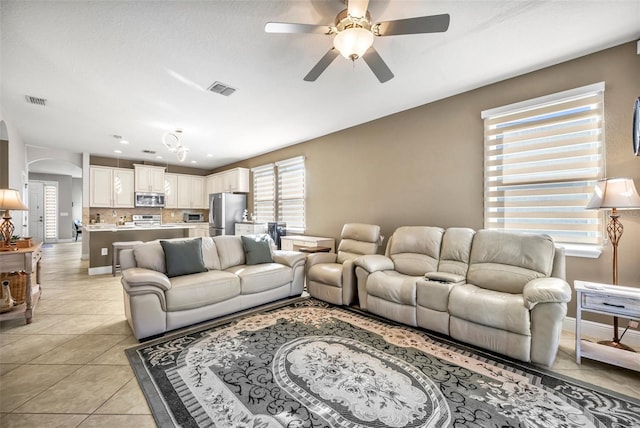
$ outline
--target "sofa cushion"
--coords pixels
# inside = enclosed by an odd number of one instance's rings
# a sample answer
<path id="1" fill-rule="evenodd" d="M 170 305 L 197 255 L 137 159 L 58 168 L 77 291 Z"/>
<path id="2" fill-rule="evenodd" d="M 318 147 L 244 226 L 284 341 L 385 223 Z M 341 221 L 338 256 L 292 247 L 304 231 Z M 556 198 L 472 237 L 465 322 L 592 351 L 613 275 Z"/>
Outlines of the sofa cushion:
<path id="1" fill-rule="evenodd" d="M 322 263 L 311 266 L 307 274 L 307 279 L 310 281 L 315 281 L 324 284 L 339 287 L 343 286 L 342 285 L 343 265 L 339 263 Z"/>
<path id="2" fill-rule="evenodd" d="M 368 279 L 367 284 L 367 293 L 372 296 L 377 297 L 386 301 L 412 306 L 416 306 L 416 281 L 422 277 L 404 275 L 394 271 L 379 271 L 371 274 Z"/>
<path id="3" fill-rule="evenodd" d="M 215 243 L 212 237 L 202 237 L 202 254 L 205 267 L 210 270 L 220 270 L 221 268 L 220 261 Z"/>
<path id="4" fill-rule="evenodd" d="M 166 272 L 164 251 L 159 241 L 150 241 L 138 245 L 134 247 L 133 251 L 136 264 L 139 267 L 148 269 L 163 273 Z"/>
<path id="5" fill-rule="evenodd" d="M 267 263 L 256 265 L 241 265 L 228 268 L 226 272 L 232 273 L 238 276 L 240 280 L 241 292 L 242 295 L 257 293 L 267 290 L 276 288 L 286 284 L 292 281 L 292 269 L 286 266 L 276 263 Z"/>
<path id="6" fill-rule="evenodd" d="M 246 265 L 253 265 L 265 263 L 273 263 L 271 251 L 268 239 L 266 239 L 266 235 L 261 236 L 241 236 L 242 243 L 245 255 Z"/>
<path id="7" fill-rule="evenodd" d="M 376 225 L 353 223 L 344 224 L 341 234 L 341 241 L 338 247 L 337 260 L 338 263 L 344 263 L 345 261 L 353 259 L 362 255 L 371 254 L 375 254 L 379 245 L 380 227 Z"/>
<path id="8" fill-rule="evenodd" d="M 471 284 L 464 284 L 453 287 L 449 296 L 449 312 L 451 316 L 489 327 L 523 335 L 530 335 L 530 312 L 524 305 L 523 294 L 513 294 L 484 289 Z"/>
<path id="9" fill-rule="evenodd" d="M 438 227 L 418 226 L 399 227 L 393 234 L 389 249 L 389 257 L 393 260 L 396 271 L 403 274 L 413 276 L 421 276 L 428 272 L 437 270 L 442 237 L 444 230 Z"/>
<path id="10" fill-rule="evenodd" d="M 443 272 L 447 272 L 459 275 L 466 276 L 469 264 L 472 243 L 475 232 L 473 229 L 467 228 L 452 227 L 447 229 L 443 236 L 438 271 Z"/>
<path id="11" fill-rule="evenodd" d="M 551 273 L 553 267 L 555 248 L 552 239 L 548 235 L 516 233 L 493 230 L 481 230 L 476 233 L 472 245 L 467 282 L 487 289 L 509 293 L 522 293 L 523 287 L 530 281 L 537 278 L 548 277 Z"/>
<path id="12" fill-rule="evenodd" d="M 171 283 L 171 288 L 165 292 L 168 311 L 175 311 L 192 309 L 227 300 L 240 294 L 240 281 L 237 276 L 227 272 L 221 271 L 208 271 L 206 272 L 174 277 L 170 279 Z"/>
<path id="13" fill-rule="evenodd" d="M 173 277 L 203 272 L 207 271 L 202 256 L 202 247 L 201 238 L 177 241 L 169 241 L 161 240 L 160 243 L 164 252 L 165 262 L 168 277 Z"/>
<path id="14" fill-rule="evenodd" d="M 245 257 L 244 250 L 240 236 L 223 235 L 225 236 L 215 236 L 213 239 L 217 248 L 222 271 L 230 267 L 245 264 Z"/>

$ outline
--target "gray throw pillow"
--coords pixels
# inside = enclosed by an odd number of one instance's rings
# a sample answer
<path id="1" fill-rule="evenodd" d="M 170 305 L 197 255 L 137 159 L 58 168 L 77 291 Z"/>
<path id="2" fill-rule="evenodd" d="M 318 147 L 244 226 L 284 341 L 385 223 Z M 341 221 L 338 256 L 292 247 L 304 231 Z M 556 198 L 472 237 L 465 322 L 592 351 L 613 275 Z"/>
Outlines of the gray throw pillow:
<path id="1" fill-rule="evenodd" d="M 266 263 L 272 263 L 273 261 L 269 244 L 268 238 L 264 236 L 241 236 L 243 246 L 247 265 L 252 265 Z"/>
<path id="2" fill-rule="evenodd" d="M 161 240 L 160 243 L 164 251 L 166 269 L 168 278 L 177 276 L 203 272 L 207 272 L 202 255 L 202 242 L 201 238 L 181 241 L 165 241 Z"/>

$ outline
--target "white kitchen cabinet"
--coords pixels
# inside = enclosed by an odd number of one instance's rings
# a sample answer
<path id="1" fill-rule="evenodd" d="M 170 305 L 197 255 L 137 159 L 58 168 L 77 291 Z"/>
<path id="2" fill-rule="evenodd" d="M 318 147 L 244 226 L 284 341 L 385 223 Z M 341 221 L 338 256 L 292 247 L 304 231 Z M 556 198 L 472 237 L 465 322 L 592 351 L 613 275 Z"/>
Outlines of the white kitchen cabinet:
<path id="1" fill-rule="evenodd" d="M 164 176 L 165 183 L 164 187 L 165 201 L 165 208 L 172 208 L 174 209 L 178 207 L 178 201 L 177 197 L 178 191 L 177 178 L 178 180 L 178 174 L 169 173 L 165 173 Z"/>
<path id="2" fill-rule="evenodd" d="M 134 164 L 135 178 L 135 192 L 147 192 L 164 193 L 165 179 L 164 181 L 165 168 L 156 166 Z"/>
<path id="3" fill-rule="evenodd" d="M 90 166 L 90 173 L 89 183 L 90 189 L 90 196 L 89 207 L 111 207 L 112 201 L 113 173 L 111 168 L 103 167 L 96 167 Z"/>
<path id="4" fill-rule="evenodd" d="M 235 223 L 235 235 L 240 236 L 245 235 L 249 235 L 264 234 L 266 231 L 266 225 L 263 223 L 256 224 L 252 223 Z"/>
<path id="5" fill-rule="evenodd" d="M 90 207 L 103 207 L 134 208 L 134 171 L 127 169 L 114 168 L 98 166 L 90 166 L 90 176 L 89 180 L 90 194 Z"/>
<path id="6" fill-rule="evenodd" d="M 201 176 L 192 176 L 191 181 L 192 182 L 191 189 L 191 201 L 192 205 L 191 208 L 200 209 L 204 209 L 208 208 L 208 203 L 209 202 L 205 203 L 205 178 Z"/>
<path id="7" fill-rule="evenodd" d="M 133 208 L 135 204 L 134 197 L 134 170 L 126 169 L 113 168 L 113 208 Z"/>
<path id="8" fill-rule="evenodd" d="M 223 173 L 223 192 L 234 192 L 249 193 L 249 169 L 245 168 L 235 168 L 230 170 Z"/>
<path id="9" fill-rule="evenodd" d="M 208 237 L 209 235 L 209 225 L 208 223 L 204 223 L 202 224 L 198 224 L 194 225 L 194 227 L 189 229 L 189 237 Z"/>
<path id="10" fill-rule="evenodd" d="M 249 169 L 245 168 L 233 168 L 233 169 L 208 176 L 207 177 L 207 194 L 214 193 L 234 192 L 243 193 L 249 193 L 250 189 L 249 182 Z"/>
<path id="11" fill-rule="evenodd" d="M 177 208 L 205 209 L 206 205 L 204 203 L 204 177 L 179 174 L 177 176 Z"/>

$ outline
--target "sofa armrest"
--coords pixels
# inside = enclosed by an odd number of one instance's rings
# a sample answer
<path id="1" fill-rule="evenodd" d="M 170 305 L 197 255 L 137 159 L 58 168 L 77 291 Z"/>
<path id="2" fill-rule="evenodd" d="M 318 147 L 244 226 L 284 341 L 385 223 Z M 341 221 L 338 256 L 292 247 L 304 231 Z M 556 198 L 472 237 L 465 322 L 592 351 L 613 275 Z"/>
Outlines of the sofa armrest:
<path id="1" fill-rule="evenodd" d="M 301 252 L 296 251 L 274 250 L 272 257 L 274 262 L 285 265 L 289 267 L 293 268 L 299 265 L 304 265 L 306 262 L 306 254 Z"/>
<path id="2" fill-rule="evenodd" d="M 171 283 L 169 279 L 165 274 L 153 270 L 136 267 L 134 268 L 127 269 L 122 272 L 122 281 L 127 283 L 126 284 L 131 288 L 142 286 L 155 286 L 165 291 L 171 289 Z"/>
<path id="3" fill-rule="evenodd" d="M 314 265 L 324 263 L 336 263 L 337 259 L 337 254 L 333 253 L 314 253 L 307 256 L 306 265 L 307 270 Z"/>
<path id="4" fill-rule="evenodd" d="M 530 310 L 538 303 L 568 303 L 571 299 L 571 288 L 565 280 L 559 278 L 550 277 L 535 279 L 526 284 L 523 290 L 523 295 L 525 307 Z"/>
<path id="5" fill-rule="evenodd" d="M 443 283 L 462 283 L 466 280 L 465 276 L 451 273 L 447 272 L 427 272 L 425 275 L 425 280 L 429 281 L 433 281 Z"/>
<path id="6" fill-rule="evenodd" d="M 377 271 L 392 270 L 394 269 L 394 265 L 393 261 L 389 258 L 382 255 L 375 254 L 373 255 L 367 255 L 359 257 L 354 260 L 354 264 L 370 273 Z"/>

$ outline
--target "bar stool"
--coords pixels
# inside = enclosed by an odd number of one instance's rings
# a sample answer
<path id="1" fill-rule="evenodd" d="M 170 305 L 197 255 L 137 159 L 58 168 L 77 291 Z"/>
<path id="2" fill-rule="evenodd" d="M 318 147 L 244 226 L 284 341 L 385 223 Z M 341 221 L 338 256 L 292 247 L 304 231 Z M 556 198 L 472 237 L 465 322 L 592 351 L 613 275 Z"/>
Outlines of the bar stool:
<path id="1" fill-rule="evenodd" d="M 119 254 L 121 250 L 127 249 L 131 249 L 137 245 L 144 243 L 141 241 L 128 241 L 124 242 L 112 242 L 112 275 L 116 276 L 117 271 L 120 270 L 119 258 Z"/>

